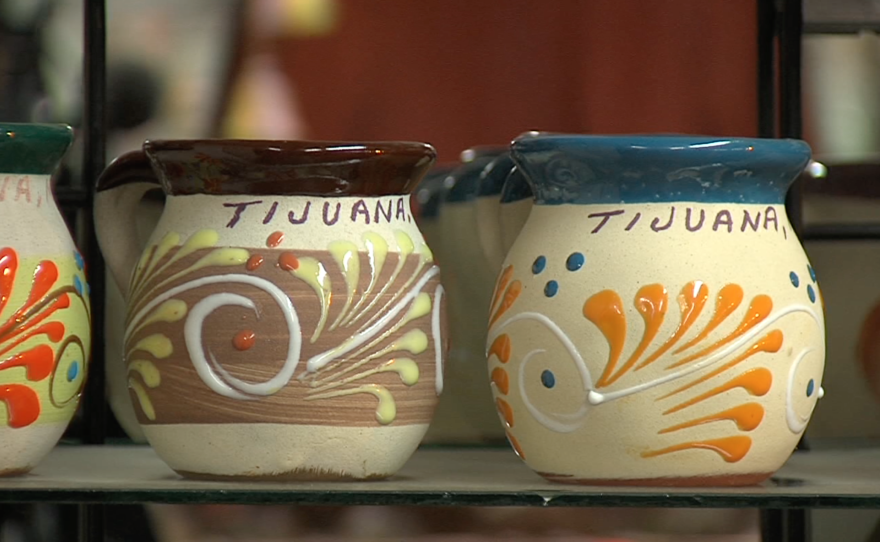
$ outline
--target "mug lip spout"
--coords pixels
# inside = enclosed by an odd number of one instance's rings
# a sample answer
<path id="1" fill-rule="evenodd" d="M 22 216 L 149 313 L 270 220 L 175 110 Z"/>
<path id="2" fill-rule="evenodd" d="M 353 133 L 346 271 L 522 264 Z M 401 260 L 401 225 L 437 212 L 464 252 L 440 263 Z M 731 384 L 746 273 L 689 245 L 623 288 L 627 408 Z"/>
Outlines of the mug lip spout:
<path id="1" fill-rule="evenodd" d="M 34 123 L 0 122 L 0 172 L 10 174 L 51 175 L 59 166 L 64 155 L 74 140 L 74 131 L 71 126 L 61 123 Z"/>
<path id="2" fill-rule="evenodd" d="M 511 144 L 511 150 L 532 150 L 548 146 L 573 148 L 584 147 L 600 147 L 647 152 L 654 151 L 704 151 L 712 149 L 722 151 L 740 150 L 746 152 L 761 150 L 765 147 L 777 147 L 779 151 L 786 150 L 810 153 L 810 146 L 803 140 L 791 138 L 766 138 L 672 133 L 622 134 L 572 134 L 550 133 L 529 133 L 517 137 Z"/>
<path id="3" fill-rule="evenodd" d="M 781 203 L 790 185 L 807 166 L 811 157 L 810 146 L 802 140 L 673 134 L 601 135 L 557 134 L 529 135 L 516 138 L 511 144 L 511 155 L 531 184 L 537 204 L 650 203 L 684 201 L 711 203 Z"/>

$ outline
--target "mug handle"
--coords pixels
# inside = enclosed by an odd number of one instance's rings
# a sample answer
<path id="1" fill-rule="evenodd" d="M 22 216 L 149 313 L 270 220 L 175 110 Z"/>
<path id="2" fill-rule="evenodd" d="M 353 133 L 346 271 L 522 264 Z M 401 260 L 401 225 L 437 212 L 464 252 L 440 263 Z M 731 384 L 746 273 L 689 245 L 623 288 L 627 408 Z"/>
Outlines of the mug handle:
<path id="1" fill-rule="evenodd" d="M 121 155 L 110 163 L 97 179 L 94 206 L 94 217 L 97 240 L 107 265 L 124 298 L 128 297 L 130 276 L 141 255 L 142 249 L 139 245 L 135 218 L 139 203 L 147 191 L 161 186 L 158 178 L 153 170 L 147 157 L 141 149 Z"/>

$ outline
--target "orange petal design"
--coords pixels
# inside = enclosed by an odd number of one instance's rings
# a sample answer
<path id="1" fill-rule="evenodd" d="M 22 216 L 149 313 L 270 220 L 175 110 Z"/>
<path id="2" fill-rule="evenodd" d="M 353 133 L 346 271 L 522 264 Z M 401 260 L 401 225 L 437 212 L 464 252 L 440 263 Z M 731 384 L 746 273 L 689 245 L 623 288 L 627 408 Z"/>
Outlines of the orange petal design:
<path id="1" fill-rule="evenodd" d="M 512 407 L 504 399 L 498 398 L 496 400 L 496 406 L 503 419 L 505 423 L 508 428 L 512 428 L 514 425 L 514 420 Z"/>
<path id="2" fill-rule="evenodd" d="M 585 303 L 583 309 L 584 316 L 598 328 L 605 337 L 609 345 L 609 357 L 602 375 L 595 386 L 600 387 L 610 384 L 611 378 L 624 346 L 626 335 L 626 319 L 622 302 L 618 294 L 612 290 L 604 290 L 593 295 Z"/>
<path id="3" fill-rule="evenodd" d="M 753 402 L 749 402 L 718 413 L 712 414 L 665 428 L 658 432 L 661 434 L 668 433 L 708 423 L 719 421 L 734 421 L 739 430 L 747 431 L 751 431 L 757 428 L 762 421 L 765 413 L 764 409 L 760 404 Z"/>
<path id="4" fill-rule="evenodd" d="M 506 370 L 501 367 L 495 367 L 491 374 L 491 379 L 494 384 L 500 393 L 507 395 L 509 392 L 509 376 Z"/>
<path id="5" fill-rule="evenodd" d="M 716 328 L 733 312 L 738 308 L 742 301 L 744 296 L 743 289 L 738 284 L 728 284 L 720 290 L 716 302 L 715 312 L 712 318 L 702 332 L 673 353 L 678 354 L 702 341 Z"/>
<path id="6" fill-rule="evenodd" d="M 754 297 L 740 325 L 729 335 L 708 347 L 669 366 L 671 368 L 680 366 L 705 356 L 711 353 L 741 336 L 768 317 L 772 310 L 773 306 L 772 299 L 768 296 L 763 294 Z"/>
<path id="7" fill-rule="evenodd" d="M 501 295 L 504 291 L 513 275 L 514 269 L 513 265 L 508 265 L 500 275 L 496 284 L 490 308 L 490 313 L 494 310 L 498 302 L 501 298 Z"/>
<path id="8" fill-rule="evenodd" d="M 709 297 L 708 287 L 702 281 L 693 281 L 684 286 L 678 298 L 681 315 L 681 319 L 678 328 L 663 345 L 636 367 L 636 371 L 655 361 L 669 350 L 683 337 L 700 315 Z"/>
<path id="9" fill-rule="evenodd" d="M 519 280 L 515 280 L 506 288 L 503 298 L 489 324 L 490 327 L 506 312 L 510 309 L 522 291 L 522 285 Z"/>
<path id="10" fill-rule="evenodd" d="M 639 345 L 619 371 L 608 379 L 607 385 L 612 384 L 632 368 L 655 338 L 664 320 L 668 307 L 668 296 L 665 287 L 659 284 L 653 284 L 642 287 L 638 292 L 635 299 L 635 307 L 642 316 L 645 326 L 642 340 Z"/>
<path id="11" fill-rule="evenodd" d="M 748 348 L 744 353 L 718 368 L 707 374 L 657 399 L 662 400 L 691 388 L 731 368 L 752 356 L 762 352 L 775 353 L 779 351 L 783 343 L 783 333 L 779 330 L 773 330 Z"/>
<path id="12" fill-rule="evenodd" d="M 501 334 L 494 340 L 487 353 L 487 357 L 494 355 L 498 358 L 501 363 L 508 363 L 511 353 L 511 344 L 510 337 L 506 334 Z"/>
<path id="13" fill-rule="evenodd" d="M 744 388 L 750 395 L 757 396 L 763 396 L 769 391 L 772 384 L 772 373 L 764 367 L 760 367 L 747 371 L 723 384 L 696 397 L 669 409 L 662 414 L 666 415 L 671 414 L 698 403 L 736 388 Z"/>
<path id="14" fill-rule="evenodd" d="M 752 442 L 751 438 L 747 436 L 732 436 L 718 439 L 710 440 L 687 442 L 665 448 L 660 450 L 644 452 L 641 455 L 646 458 L 654 457 L 680 451 L 691 449 L 703 449 L 710 450 L 719 454 L 727 463 L 734 463 L 743 459 L 750 449 Z"/>

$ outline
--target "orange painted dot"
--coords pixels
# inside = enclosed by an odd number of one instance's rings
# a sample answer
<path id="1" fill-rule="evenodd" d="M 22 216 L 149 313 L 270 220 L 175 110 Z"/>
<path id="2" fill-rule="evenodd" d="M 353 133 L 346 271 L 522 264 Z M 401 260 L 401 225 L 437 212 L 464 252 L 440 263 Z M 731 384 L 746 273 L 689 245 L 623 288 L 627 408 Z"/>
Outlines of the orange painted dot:
<path id="1" fill-rule="evenodd" d="M 246 266 L 247 270 L 251 271 L 255 270 L 261 266 L 264 262 L 264 258 L 260 255 L 251 255 L 247 261 Z"/>
<path id="2" fill-rule="evenodd" d="M 505 432 L 508 440 L 515 452 L 521 459 L 525 459 L 525 457 L 521 447 L 517 440 L 510 432 Z"/>
<path id="3" fill-rule="evenodd" d="M 513 427 L 514 425 L 513 411 L 511 406 L 504 399 L 498 398 L 496 400 L 496 406 L 504 421 L 507 427 Z"/>
<path id="4" fill-rule="evenodd" d="M 255 343 L 255 333 L 251 330 L 242 330 L 233 337 L 233 345 L 237 350 L 242 351 L 250 349 Z"/>
<path id="5" fill-rule="evenodd" d="M 266 245 L 271 248 L 274 248 L 280 245 L 284 238 L 284 233 L 280 231 L 276 231 L 271 234 L 267 237 Z"/>
<path id="6" fill-rule="evenodd" d="M 492 381 L 500 393 L 507 395 L 509 391 L 509 377 L 507 371 L 500 367 L 497 367 L 493 369 L 491 376 Z"/>
<path id="7" fill-rule="evenodd" d="M 299 262 L 293 253 L 289 252 L 284 252 L 279 256 L 278 260 L 278 264 L 281 269 L 289 271 L 296 270 L 299 266 Z"/>

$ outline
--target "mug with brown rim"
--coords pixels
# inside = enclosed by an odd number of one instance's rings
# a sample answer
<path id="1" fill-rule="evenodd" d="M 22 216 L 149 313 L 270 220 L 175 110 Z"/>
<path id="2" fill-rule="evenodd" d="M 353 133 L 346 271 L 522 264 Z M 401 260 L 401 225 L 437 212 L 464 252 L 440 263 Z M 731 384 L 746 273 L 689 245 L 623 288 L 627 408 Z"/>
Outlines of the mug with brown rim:
<path id="1" fill-rule="evenodd" d="M 161 458 L 181 475 L 200 478 L 361 479 L 384 478 L 396 472 L 416 449 L 428 426 L 440 393 L 445 352 L 445 304 L 437 266 L 410 212 L 410 192 L 435 159 L 435 150 L 427 144 L 398 142 L 370 143 L 204 140 L 146 141 L 143 149 L 115 159 L 99 179 L 95 210 L 99 241 L 109 266 L 127 301 L 124 357 L 132 400 L 147 438 Z M 144 192 L 160 185 L 167 197 L 164 212 L 145 249 L 136 245 L 132 215 Z"/>

